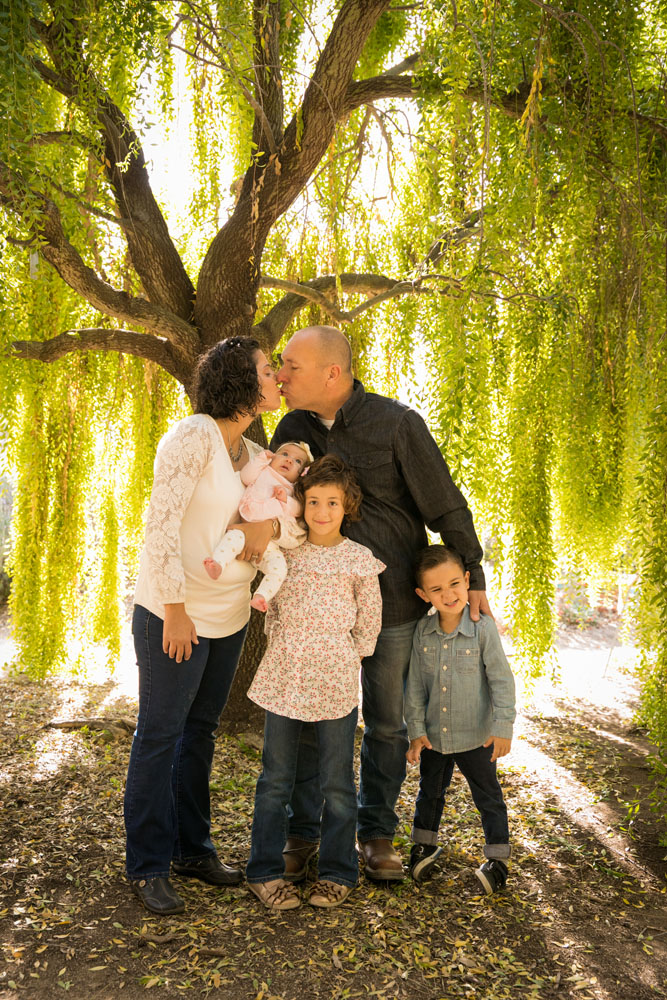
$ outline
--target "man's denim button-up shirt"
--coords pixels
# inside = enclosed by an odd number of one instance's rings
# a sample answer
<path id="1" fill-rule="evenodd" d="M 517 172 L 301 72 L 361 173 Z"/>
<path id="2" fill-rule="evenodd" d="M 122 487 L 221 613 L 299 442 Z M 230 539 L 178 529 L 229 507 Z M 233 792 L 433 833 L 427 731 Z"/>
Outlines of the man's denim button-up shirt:
<path id="1" fill-rule="evenodd" d="M 483 614 L 478 622 L 473 622 L 466 606 L 458 627 L 452 634 L 442 632 L 437 613 L 425 615 L 416 625 L 406 689 L 404 713 L 410 741 L 426 734 L 434 750 L 445 754 L 465 752 L 482 746 L 491 735 L 511 739 L 515 714 L 515 684 L 494 620 Z"/>
<path id="2" fill-rule="evenodd" d="M 355 379 L 353 392 L 337 413 L 333 426 L 329 430 L 314 413 L 295 409 L 282 417 L 271 442 L 271 450 L 290 440 L 306 440 L 316 458 L 328 452 L 336 454 L 352 466 L 363 494 L 360 522 L 344 522 L 343 533 L 371 550 L 387 567 L 380 577 L 383 606 L 383 626 L 392 626 L 421 618 L 424 603 L 415 595 L 413 565 L 417 552 L 428 544 L 425 525 L 460 553 L 470 574 L 470 588 L 476 590 L 485 590 L 484 574 L 481 566 L 482 552 L 466 500 L 453 482 L 444 458 L 421 416 L 415 411 L 392 399 L 366 391 L 361 383 Z"/>

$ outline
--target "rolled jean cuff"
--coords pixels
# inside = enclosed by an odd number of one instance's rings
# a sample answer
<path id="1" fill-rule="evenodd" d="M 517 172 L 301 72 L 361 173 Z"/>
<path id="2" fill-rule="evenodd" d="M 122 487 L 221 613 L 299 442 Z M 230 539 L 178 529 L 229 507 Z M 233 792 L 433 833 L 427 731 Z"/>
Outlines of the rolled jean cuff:
<path id="1" fill-rule="evenodd" d="M 488 859 L 509 860 L 511 856 L 511 847 L 509 843 L 504 844 L 486 844 L 483 850 L 485 857 Z"/>
<path id="2" fill-rule="evenodd" d="M 437 846 L 438 839 L 438 835 L 437 831 L 433 831 L 427 830 L 413 826 L 411 832 L 411 840 L 416 844 L 423 844 L 433 846 Z"/>

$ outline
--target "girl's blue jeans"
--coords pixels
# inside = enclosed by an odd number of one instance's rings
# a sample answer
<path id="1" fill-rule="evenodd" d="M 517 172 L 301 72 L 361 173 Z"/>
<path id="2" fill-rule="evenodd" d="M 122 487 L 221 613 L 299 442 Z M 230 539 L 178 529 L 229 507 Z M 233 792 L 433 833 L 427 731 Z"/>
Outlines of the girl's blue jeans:
<path id="1" fill-rule="evenodd" d="M 358 881 L 358 864 L 355 842 L 357 803 L 353 764 L 357 708 L 343 718 L 311 722 L 317 743 L 320 788 L 324 801 L 322 813 L 318 872 L 319 878 L 352 887 Z M 290 803 L 296 775 L 300 733 L 305 723 L 266 711 L 262 774 L 257 781 L 252 832 L 251 854 L 246 873 L 249 882 L 264 882 L 282 877 L 284 872 L 283 850 L 287 836 Z"/>
<path id="2" fill-rule="evenodd" d="M 190 861 L 216 854 L 210 835 L 209 781 L 217 726 L 228 696 L 243 644 L 246 628 L 228 637 L 214 639 L 199 637 L 199 645 L 193 645 L 191 658 L 179 664 L 162 651 L 163 620 L 137 604 L 134 611 L 133 632 L 139 675 L 139 714 L 131 752 L 125 794 L 124 811 L 127 841 L 126 866 L 129 879 L 145 879 L 169 875 L 171 860 Z"/>

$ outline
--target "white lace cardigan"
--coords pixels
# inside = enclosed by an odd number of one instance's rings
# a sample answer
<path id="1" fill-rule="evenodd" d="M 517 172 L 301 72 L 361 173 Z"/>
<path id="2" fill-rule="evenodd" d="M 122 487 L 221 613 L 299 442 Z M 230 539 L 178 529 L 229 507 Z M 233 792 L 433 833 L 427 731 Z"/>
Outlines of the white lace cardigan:
<path id="1" fill-rule="evenodd" d="M 204 570 L 203 560 L 212 553 L 230 524 L 239 521 L 238 505 L 245 488 L 238 473 L 234 470 L 220 430 L 214 419 L 204 414 L 196 414 L 179 421 L 162 439 L 157 448 L 153 486 L 147 514 L 145 540 L 134 597 L 135 602 L 164 619 L 164 604 L 183 602 L 199 636 L 217 638 L 235 634 L 249 619 L 250 584 L 257 570 L 250 563 L 234 560 L 214 582 Z M 262 449 L 245 438 L 250 458 Z M 290 533 L 286 525 L 282 532 Z"/>

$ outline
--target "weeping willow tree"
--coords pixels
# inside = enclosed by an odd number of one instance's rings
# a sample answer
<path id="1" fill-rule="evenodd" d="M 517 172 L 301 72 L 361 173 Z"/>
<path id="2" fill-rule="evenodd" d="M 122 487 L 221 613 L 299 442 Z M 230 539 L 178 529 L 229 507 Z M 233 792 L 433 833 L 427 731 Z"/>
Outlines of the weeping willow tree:
<path id="1" fill-rule="evenodd" d="M 342 326 L 352 340 L 357 374 L 374 390 L 409 396 L 425 415 L 512 585 L 507 616 L 526 664 L 537 671 L 553 645 L 555 580 L 566 566 L 588 581 L 620 570 L 639 575 L 635 621 L 644 647 L 644 715 L 658 742 L 667 742 L 667 489 L 665 187 L 667 139 L 665 55 L 667 7 L 663 2 L 580 0 L 572 10 L 534 0 L 425 0 L 421 4 L 386 0 L 200 0 L 6 0 L 0 7 L 3 121 L 0 160 L 0 199 L 3 215 L 2 434 L 15 484 L 12 611 L 23 667 L 36 677 L 73 655 L 67 636 L 84 634 L 117 655 L 120 615 L 136 561 L 156 442 L 172 421 L 185 413 L 197 356 L 223 336 L 253 333 L 269 353 L 297 326 L 320 321 Z M 159 178 L 179 166 L 177 199 Z"/>

